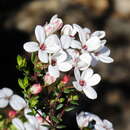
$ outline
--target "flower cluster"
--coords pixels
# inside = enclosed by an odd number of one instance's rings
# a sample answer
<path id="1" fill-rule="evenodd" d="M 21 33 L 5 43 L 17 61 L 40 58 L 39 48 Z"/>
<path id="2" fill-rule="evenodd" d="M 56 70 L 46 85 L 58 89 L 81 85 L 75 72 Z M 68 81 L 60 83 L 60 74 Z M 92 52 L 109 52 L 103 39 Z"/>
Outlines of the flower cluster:
<path id="1" fill-rule="evenodd" d="M 88 112 L 83 112 L 79 113 L 76 117 L 77 123 L 78 125 L 81 129 L 87 127 L 85 128 L 90 127 L 90 129 L 99 130 L 114 130 L 113 127 L 112 123 L 109 121 L 105 119 L 104 120 L 100 120 L 102 119 L 100 118 L 96 115 Z"/>
<path id="2" fill-rule="evenodd" d="M 30 53 L 38 51 L 38 56 L 39 60 L 43 63 L 46 63 L 48 66 L 48 71 L 44 77 L 44 79 L 45 83 L 50 85 L 51 84 L 55 82 L 57 78 L 59 78 L 61 74 L 61 72 L 67 72 L 71 70 L 74 70 L 74 74 L 76 79 L 77 80 L 73 82 L 73 86 L 79 91 L 83 91 L 87 97 L 91 99 L 95 99 L 97 98 L 97 94 L 95 90 L 91 87 L 96 85 L 100 82 L 101 78 L 99 74 L 92 74 L 94 73 L 92 68 L 90 67 L 94 67 L 99 61 L 105 63 L 109 63 L 113 62 L 113 58 L 109 57 L 110 53 L 110 49 L 109 49 L 105 46 L 106 42 L 106 40 L 104 40 L 105 35 L 105 31 L 96 31 L 92 33 L 91 32 L 88 28 L 83 28 L 76 24 L 71 25 L 67 24 L 66 23 L 63 27 L 63 23 L 61 19 L 56 15 L 54 15 L 51 19 L 49 23 L 47 23 L 43 26 L 39 25 L 36 26 L 35 30 L 35 34 L 37 41 L 38 42 L 35 42 L 31 41 L 24 44 L 24 49 L 28 52 Z M 58 32 L 60 32 L 60 36 L 57 35 Z"/>
<path id="3" fill-rule="evenodd" d="M 61 129 L 66 127 L 63 121 L 63 117 L 64 113 L 74 110 L 79 104 L 80 94 L 78 93 L 83 92 L 86 96 L 86 97 L 93 100 L 97 98 L 97 93 L 93 87 L 99 83 L 101 79 L 100 75 L 94 72 L 93 68 L 98 62 L 109 63 L 113 62 L 113 60 L 110 56 L 110 49 L 105 46 L 106 42 L 105 37 L 105 31 L 98 31 L 92 32 L 87 28 L 83 28 L 76 24 L 71 25 L 67 24 L 63 25 L 63 21 L 56 15 L 54 15 L 49 22 L 48 22 L 43 26 L 37 25 L 35 29 L 35 33 L 36 41 L 31 41 L 24 43 L 23 47 L 26 52 L 31 53 L 31 62 L 25 58 L 21 56 L 17 56 L 17 68 L 22 74 L 20 78 L 18 79 L 18 83 L 21 88 L 24 95 L 24 99 L 21 97 L 13 93 L 12 89 L 6 88 L 0 89 L 0 107 L 2 110 L 8 106 L 8 111 L 7 115 L 9 119 L 3 119 L 3 124 L 7 123 L 7 127 L 11 128 L 11 121 L 14 127 L 12 129 L 15 130 L 15 128 L 21 130 L 36 130 Z M 105 120 L 102 121 L 99 117 L 93 114 L 85 112 L 81 112 L 80 114 L 76 116 L 77 122 L 80 129 L 82 130 L 85 128 L 92 130 L 113 130 L 113 126 L 109 121 Z"/>

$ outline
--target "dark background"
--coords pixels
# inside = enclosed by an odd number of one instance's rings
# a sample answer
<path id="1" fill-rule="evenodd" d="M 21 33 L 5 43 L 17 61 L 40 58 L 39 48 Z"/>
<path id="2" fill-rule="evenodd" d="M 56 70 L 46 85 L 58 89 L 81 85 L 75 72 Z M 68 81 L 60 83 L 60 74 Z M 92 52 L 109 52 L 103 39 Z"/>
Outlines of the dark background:
<path id="1" fill-rule="evenodd" d="M 64 23 L 77 23 L 93 30 L 105 30 L 107 34 L 106 38 L 108 39 L 107 45 L 111 50 L 111 57 L 113 57 L 115 61 L 111 64 L 105 64 L 101 63 L 94 69 L 102 75 L 102 80 L 100 84 L 96 88 L 99 96 L 97 100 L 93 101 L 86 99 L 83 95 L 79 108 L 75 111 L 65 115 L 64 122 L 68 125 L 67 129 L 77 129 L 74 113 L 82 110 L 92 112 L 99 115 L 102 119 L 106 118 L 113 122 L 114 126 L 116 130 L 130 130 L 130 1 L 128 0 L 72 0 L 74 1 L 66 0 L 0 0 L 0 87 L 8 87 L 12 88 L 15 92 L 20 94 L 19 88 L 17 84 L 18 74 L 16 68 L 16 56 L 19 54 L 25 54 L 23 48 L 23 44 L 28 41 L 34 39 L 34 29 L 37 24 L 41 24 L 44 25 L 46 20 L 48 22 L 52 15 L 56 13 L 63 19 Z"/>

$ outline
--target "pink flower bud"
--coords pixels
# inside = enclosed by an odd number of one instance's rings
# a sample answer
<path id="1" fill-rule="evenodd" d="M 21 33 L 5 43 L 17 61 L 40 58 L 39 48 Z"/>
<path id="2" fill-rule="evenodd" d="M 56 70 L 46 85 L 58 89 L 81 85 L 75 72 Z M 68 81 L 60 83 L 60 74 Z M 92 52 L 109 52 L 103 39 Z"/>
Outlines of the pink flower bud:
<path id="1" fill-rule="evenodd" d="M 43 122 L 43 118 L 39 115 L 36 115 L 36 118 L 40 124 Z"/>
<path id="2" fill-rule="evenodd" d="M 56 80 L 57 79 L 53 76 L 51 76 L 48 72 L 44 77 L 45 84 L 49 85 L 55 82 Z"/>
<path id="3" fill-rule="evenodd" d="M 62 82 L 65 84 L 67 84 L 70 80 L 70 76 L 66 75 L 65 74 L 61 81 Z"/>
<path id="4" fill-rule="evenodd" d="M 30 89 L 31 93 L 33 94 L 37 94 L 41 92 L 42 90 L 42 86 L 39 84 L 33 84 L 31 88 Z"/>
<path id="5" fill-rule="evenodd" d="M 54 24 L 55 31 L 56 31 L 62 28 L 63 24 L 63 21 L 61 19 L 58 18 L 54 19 L 51 23 L 53 26 Z"/>
<path id="6" fill-rule="evenodd" d="M 16 116 L 17 112 L 15 110 L 12 110 L 8 111 L 8 117 L 10 118 L 14 118 Z"/>

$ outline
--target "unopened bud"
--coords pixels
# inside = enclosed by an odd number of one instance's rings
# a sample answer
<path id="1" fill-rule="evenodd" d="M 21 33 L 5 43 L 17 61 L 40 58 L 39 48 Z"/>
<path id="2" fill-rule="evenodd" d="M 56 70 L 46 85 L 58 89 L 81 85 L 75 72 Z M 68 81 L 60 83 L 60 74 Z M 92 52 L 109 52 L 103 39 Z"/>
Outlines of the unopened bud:
<path id="1" fill-rule="evenodd" d="M 42 86 L 39 84 L 33 84 L 33 85 L 30 89 L 31 93 L 33 94 L 37 94 L 41 92 L 42 90 Z"/>

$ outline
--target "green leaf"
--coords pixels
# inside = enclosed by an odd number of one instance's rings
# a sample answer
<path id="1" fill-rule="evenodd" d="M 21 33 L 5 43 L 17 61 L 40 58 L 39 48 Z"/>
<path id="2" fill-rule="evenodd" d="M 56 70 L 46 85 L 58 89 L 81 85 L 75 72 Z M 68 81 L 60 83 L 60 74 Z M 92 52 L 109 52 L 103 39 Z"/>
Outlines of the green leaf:
<path id="1" fill-rule="evenodd" d="M 22 79 L 18 79 L 18 83 L 21 88 L 24 89 L 25 89 L 23 82 L 23 80 Z"/>
<path id="2" fill-rule="evenodd" d="M 64 125 L 59 125 L 55 128 L 62 129 L 67 127 Z"/>
<path id="3" fill-rule="evenodd" d="M 56 108 L 56 110 L 62 109 L 61 108 L 65 105 L 62 104 L 58 104 Z"/>
<path id="4" fill-rule="evenodd" d="M 78 95 L 75 95 L 71 98 L 74 100 L 79 100 L 79 99 Z"/>
<path id="5" fill-rule="evenodd" d="M 25 88 L 28 86 L 29 82 L 28 83 L 28 78 L 29 77 L 25 76 L 23 82 L 25 83 L 23 83 Z"/>
<path id="6" fill-rule="evenodd" d="M 34 65 L 35 59 L 35 53 L 32 53 L 31 56 L 31 61 Z"/>
<path id="7" fill-rule="evenodd" d="M 20 67 L 22 64 L 22 58 L 19 54 L 17 57 L 17 63 Z"/>
<path id="8" fill-rule="evenodd" d="M 67 112 L 74 110 L 76 107 L 66 107 L 65 110 Z"/>
<path id="9" fill-rule="evenodd" d="M 76 105 L 80 105 L 76 102 L 78 101 L 70 101 L 71 104 Z"/>
<path id="10" fill-rule="evenodd" d="M 59 123 L 59 121 L 57 117 L 53 116 L 51 118 L 54 122 Z"/>
<path id="11" fill-rule="evenodd" d="M 59 101 L 61 103 L 65 101 L 65 98 L 60 98 Z"/>

